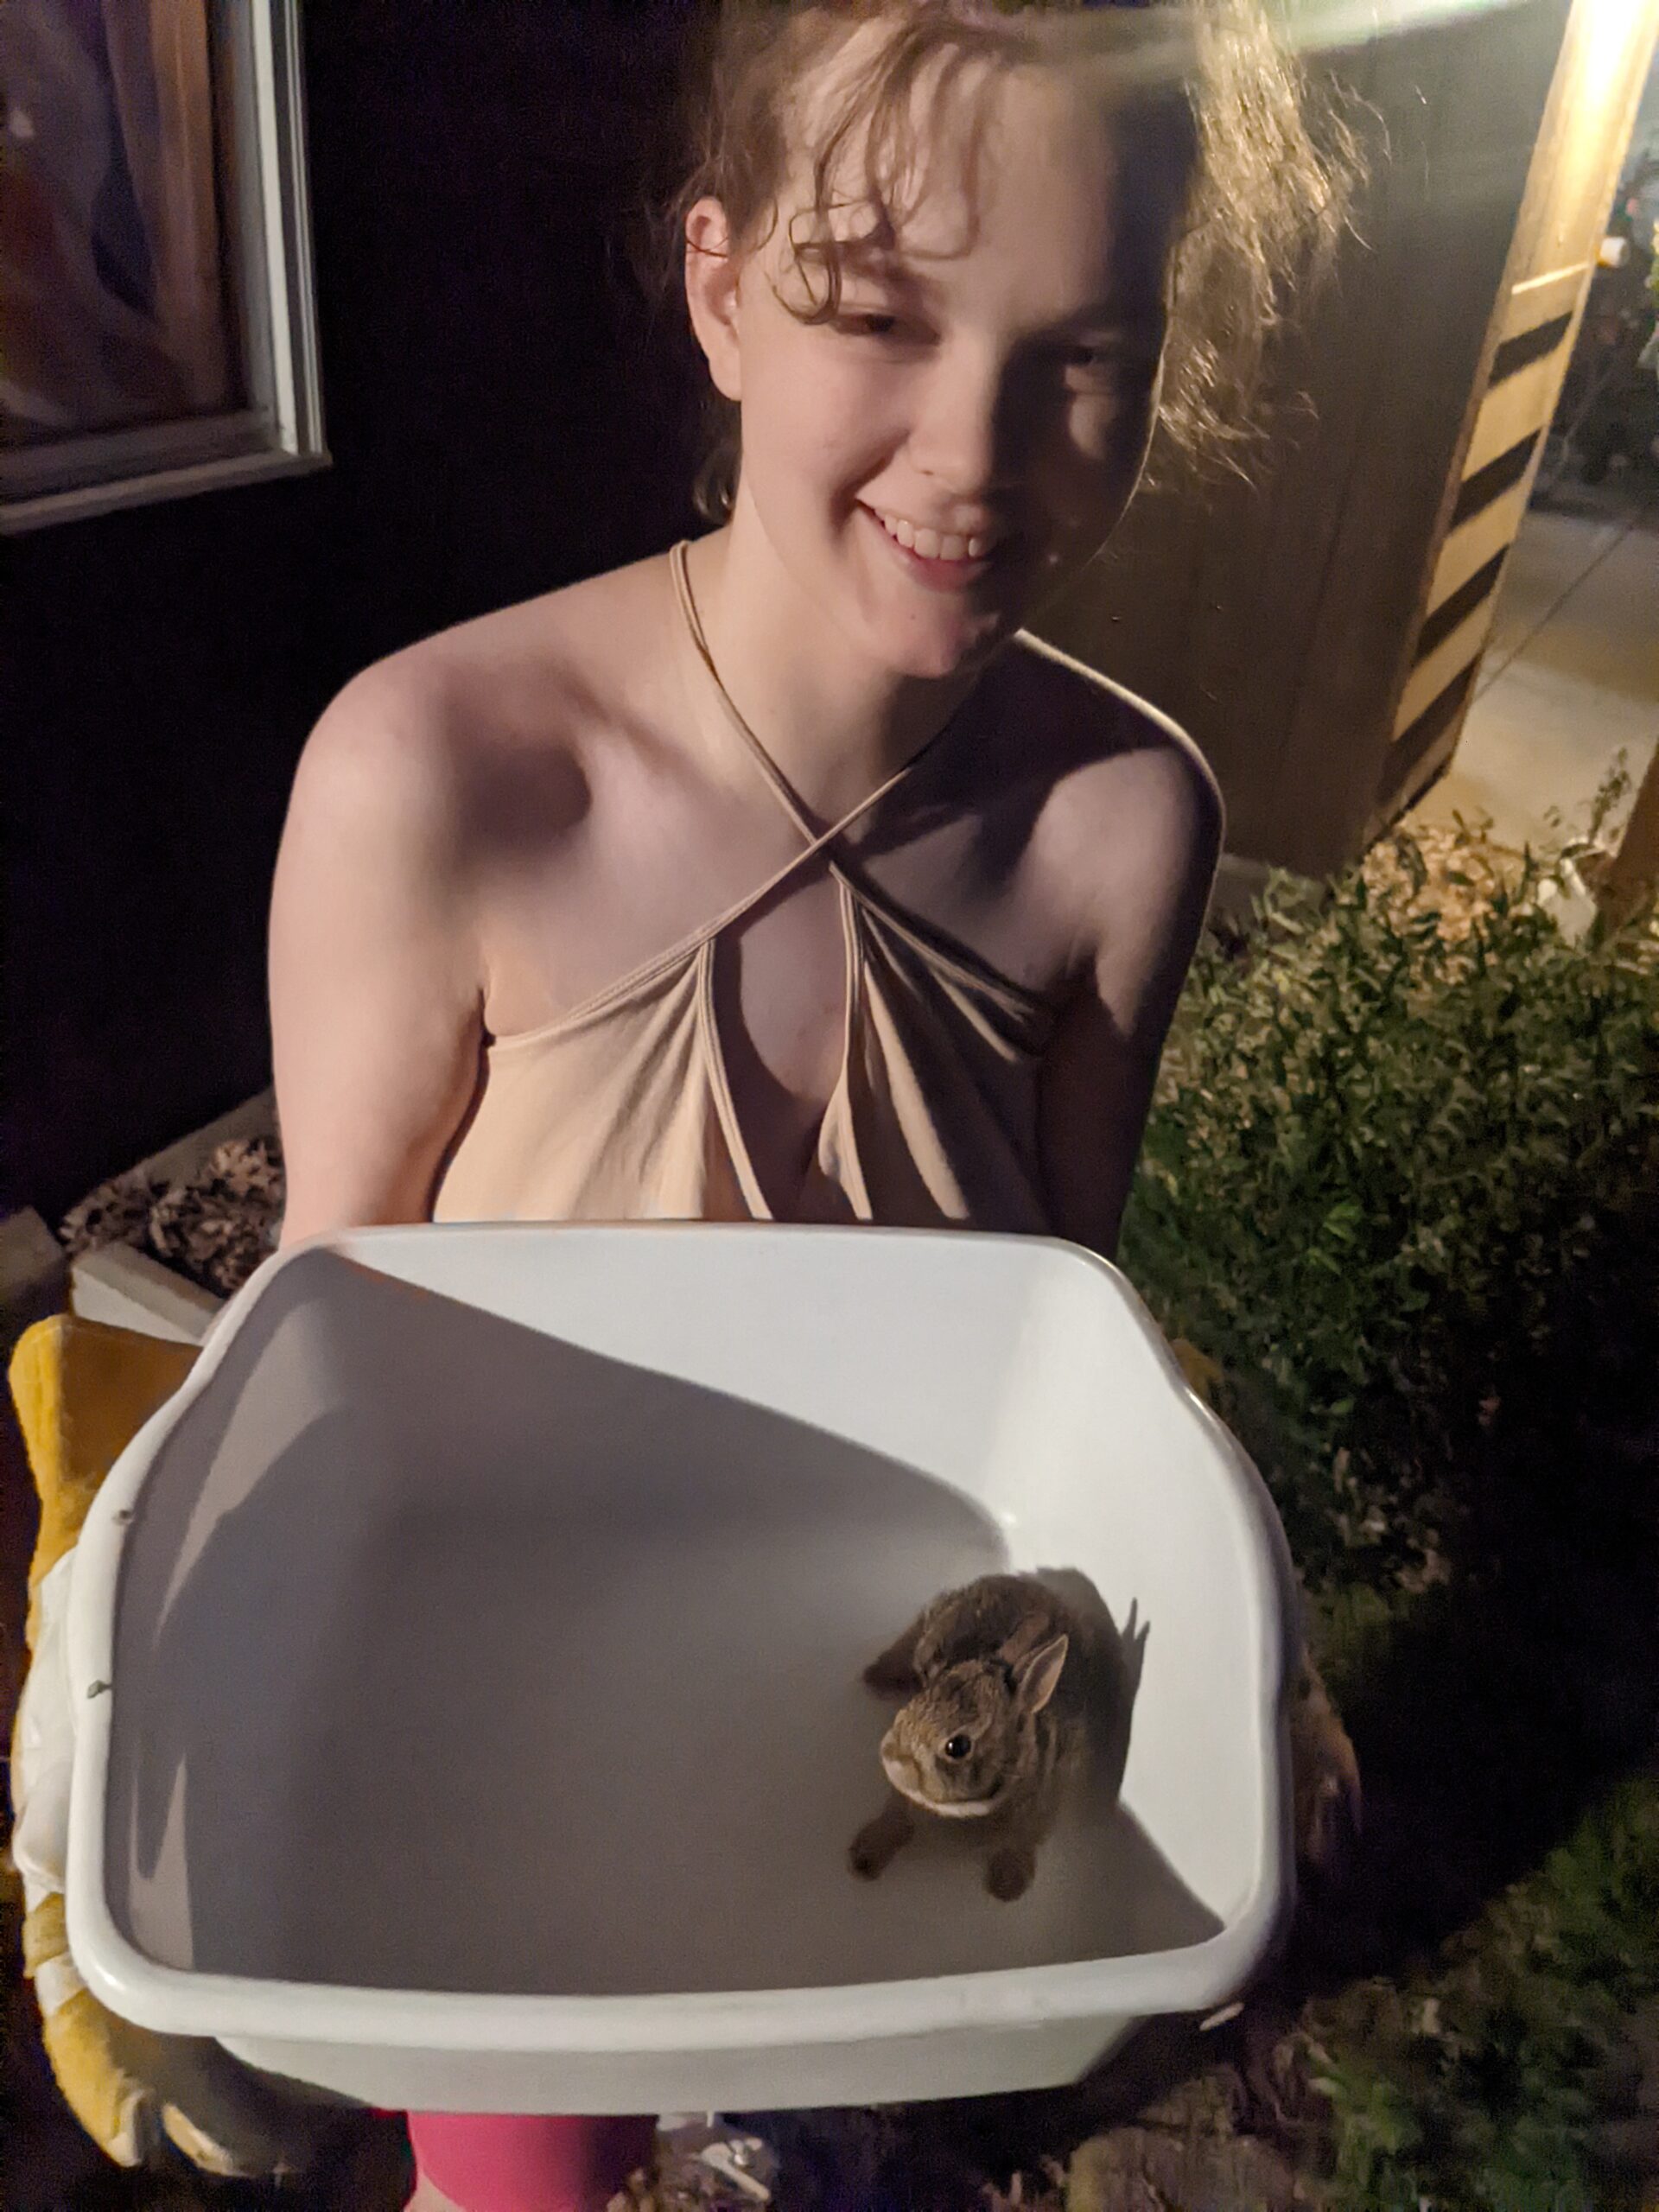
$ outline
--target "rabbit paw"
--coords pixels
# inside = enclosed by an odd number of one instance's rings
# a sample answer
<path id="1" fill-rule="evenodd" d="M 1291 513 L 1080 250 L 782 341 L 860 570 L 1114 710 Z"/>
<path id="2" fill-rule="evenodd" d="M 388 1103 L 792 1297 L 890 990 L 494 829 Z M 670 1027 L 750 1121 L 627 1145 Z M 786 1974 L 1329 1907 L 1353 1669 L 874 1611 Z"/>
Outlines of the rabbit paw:
<path id="1" fill-rule="evenodd" d="M 854 1873 L 864 1880 L 874 1880 L 884 1871 L 913 1834 L 913 1825 L 908 1814 L 895 1802 L 861 1829 L 849 1849 L 849 1862 Z"/>
<path id="2" fill-rule="evenodd" d="M 853 1873 L 861 1880 L 874 1881 L 883 1870 L 884 1864 L 872 1847 L 867 1831 L 861 1831 L 849 1849 L 849 1864 Z"/>
<path id="3" fill-rule="evenodd" d="M 991 1895 L 1001 1902 L 1012 1902 L 1020 1897 L 1029 1887 L 1035 1873 L 1035 1854 L 1028 1849 L 1005 1847 L 995 1852 L 990 1858 L 987 1869 L 986 1885 Z"/>

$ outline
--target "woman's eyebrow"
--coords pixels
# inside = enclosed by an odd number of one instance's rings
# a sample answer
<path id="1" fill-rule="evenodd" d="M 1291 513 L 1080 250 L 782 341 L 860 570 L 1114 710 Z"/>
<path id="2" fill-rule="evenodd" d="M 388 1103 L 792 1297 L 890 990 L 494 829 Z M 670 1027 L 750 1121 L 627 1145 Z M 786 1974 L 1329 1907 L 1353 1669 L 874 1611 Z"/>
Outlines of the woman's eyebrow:
<path id="1" fill-rule="evenodd" d="M 836 253 L 844 276 L 866 279 L 925 295 L 937 296 L 940 288 L 887 248 L 873 244 L 853 241 L 841 243 Z"/>
<path id="2" fill-rule="evenodd" d="M 937 302 L 948 296 L 949 285 L 927 275 L 916 263 L 879 238 L 855 238 L 838 241 L 836 253 L 845 280 L 869 282 L 921 302 Z M 1132 334 L 1139 350 L 1156 354 L 1160 349 L 1156 337 L 1147 334 L 1147 304 L 1141 288 L 1130 281 L 1118 291 L 1090 302 L 1047 327 L 1040 335 L 1053 338 L 1096 332 L 1122 338 Z"/>
<path id="3" fill-rule="evenodd" d="M 1098 338 L 1103 351 L 1126 372 L 1135 372 L 1154 369 L 1165 353 L 1161 334 L 1149 331 L 1141 317 L 1122 318 L 1071 326 L 1067 334 L 1072 343 L 1085 343 Z"/>
<path id="4" fill-rule="evenodd" d="M 1121 296 L 1115 298 L 1092 303 L 1052 326 L 1054 334 L 1093 332 L 1109 333 L 1119 338 L 1130 334 L 1144 336 L 1147 350 L 1156 350 L 1154 340 L 1144 334 L 1145 316 L 1131 296 Z"/>

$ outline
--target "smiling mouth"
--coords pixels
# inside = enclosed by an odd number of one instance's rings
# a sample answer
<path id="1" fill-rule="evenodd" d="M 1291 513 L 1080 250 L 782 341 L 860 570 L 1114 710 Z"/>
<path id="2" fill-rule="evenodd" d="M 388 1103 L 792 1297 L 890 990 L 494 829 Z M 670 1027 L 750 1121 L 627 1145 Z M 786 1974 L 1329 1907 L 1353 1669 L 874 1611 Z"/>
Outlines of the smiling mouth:
<path id="1" fill-rule="evenodd" d="M 861 510 L 878 527 L 891 551 L 918 581 L 950 590 L 976 580 L 1004 558 L 1015 540 L 1008 534 L 941 534 L 928 529 L 917 529 L 903 519 L 887 517 L 880 512 L 860 502 Z"/>
<path id="2" fill-rule="evenodd" d="M 985 557 L 1004 533 L 995 531 L 975 533 L 939 532 L 931 528 L 913 525 L 906 518 L 893 517 L 873 507 L 868 510 L 896 542 L 925 559 L 953 563 Z"/>

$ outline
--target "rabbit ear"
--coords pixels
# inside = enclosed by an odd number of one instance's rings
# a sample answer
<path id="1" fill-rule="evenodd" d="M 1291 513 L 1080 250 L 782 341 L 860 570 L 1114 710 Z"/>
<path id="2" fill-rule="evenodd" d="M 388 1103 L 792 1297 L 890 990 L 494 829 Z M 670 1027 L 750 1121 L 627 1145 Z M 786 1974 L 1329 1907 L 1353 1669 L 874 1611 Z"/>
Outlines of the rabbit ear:
<path id="1" fill-rule="evenodd" d="M 1014 1687 L 1016 1701 L 1023 1711 L 1033 1714 L 1042 1710 L 1051 1700 L 1058 1687 L 1069 1649 L 1069 1637 L 1062 1631 L 1046 1642 L 1017 1663 L 1014 1670 Z"/>

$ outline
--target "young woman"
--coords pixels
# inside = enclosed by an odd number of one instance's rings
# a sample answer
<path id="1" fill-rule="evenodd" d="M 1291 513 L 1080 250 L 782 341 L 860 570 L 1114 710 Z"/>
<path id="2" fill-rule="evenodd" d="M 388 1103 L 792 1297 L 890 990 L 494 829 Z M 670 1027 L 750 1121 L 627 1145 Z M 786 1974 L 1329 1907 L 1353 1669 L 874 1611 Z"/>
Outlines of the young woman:
<path id="1" fill-rule="evenodd" d="M 1205 308 L 1248 337 L 1270 314 L 1284 247 L 1334 221 L 1334 192 L 1300 119 L 1293 72 L 1248 11 L 997 10 L 963 0 L 868 0 L 868 4 L 726 7 L 698 110 L 701 153 L 675 213 L 687 304 L 721 416 L 702 487 L 714 529 L 691 543 L 424 640 L 356 678 L 318 725 L 300 768 L 276 880 L 270 956 L 276 1076 L 289 1185 L 285 1240 L 346 1224 L 462 1218 L 768 1218 L 1048 1232 L 1112 1252 L 1166 1027 L 1200 927 L 1221 840 L 1217 791 L 1194 748 L 1156 711 L 1034 639 L 1022 626 L 1095 555 L 1124 511 L 1161 415 L 1179 443 L 1223 428 Z M 413 2118 L 423 2203 L 498 2211 L 598 2207 L 649 2150 L 649 2123 Z"/>

